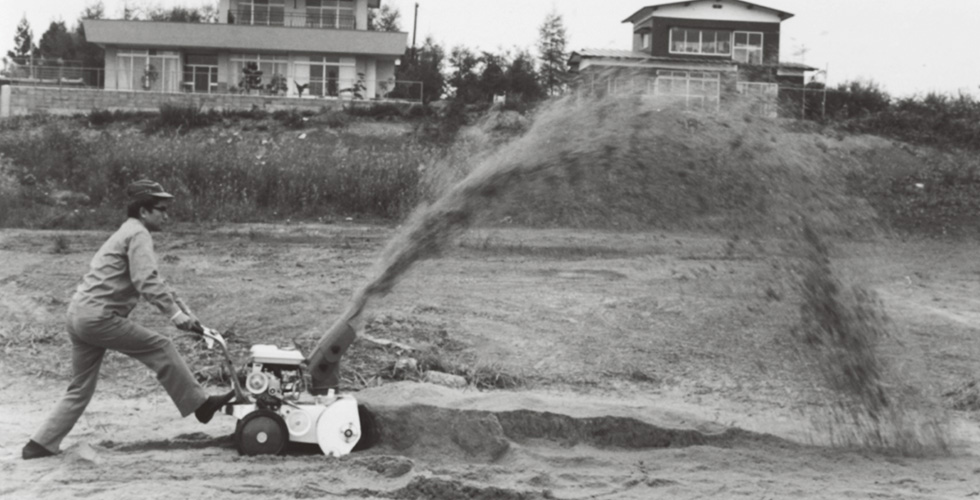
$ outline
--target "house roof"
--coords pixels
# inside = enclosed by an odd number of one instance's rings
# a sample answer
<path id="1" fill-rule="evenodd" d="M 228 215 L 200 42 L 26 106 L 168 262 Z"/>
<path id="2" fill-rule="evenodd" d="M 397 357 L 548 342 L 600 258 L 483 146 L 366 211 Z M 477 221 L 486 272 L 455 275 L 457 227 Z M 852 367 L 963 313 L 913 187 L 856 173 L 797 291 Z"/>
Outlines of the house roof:
<path id="1" fill-rule="evenodd" d="M 220 24 L 109 20 L 91 20 L 83 20 L 87 41 L 102 45 L 114 45 L 148 47 L 166 49 L 196 48 L 201 49 L 226 49 L 246 51 L 273 51 L 335 53 L 358 55 L 390 56 L 395 57 L 403 55 L 407 45 L 407 33 L 358 30 L 344 30 Z"/>
<path id="2" fill-rule="evenodd" d="M 606 49 L 583 49 L 571 53 L 570 58 L 578 56 L 579 59 L 586 58 L 603 58 L 626 59 L 649 59 L 653 57 L 646 53 L 628 50 Z"/>
<path id="3" fill-rule="evenodd" d="M 623 23 L 629 22 L 633 23 L 648 16 L 658 9 L 662 7 L 685 4 L 689 4 L 695 1 L 706 1 L 704 0 L 687 0 L 685 1 L 679 1 L 667 2 L 644 7 L 640 9 L 623 21 Z M 752 2 L 741 0 L 731 0 L 743 4 L 749 7 L 764 9 L 777 14 L 781 20 L 785 20 L 795 15 L 794 14 L 765 6 Z"/>

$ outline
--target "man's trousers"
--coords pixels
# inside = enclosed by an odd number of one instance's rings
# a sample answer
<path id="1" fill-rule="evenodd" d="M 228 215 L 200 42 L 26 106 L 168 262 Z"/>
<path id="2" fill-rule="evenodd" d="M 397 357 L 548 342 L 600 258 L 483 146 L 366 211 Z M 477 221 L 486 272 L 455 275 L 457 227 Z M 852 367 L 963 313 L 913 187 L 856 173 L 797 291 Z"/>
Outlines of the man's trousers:
<path id="1" fill-rule="evenodd" d="M 140 361 L 156 373 L 157 379 L 165 389 L 183 416 L 189 415 L 206 401 L 208 394 L 197 381 L 169 338 L 145 328 L 126 318 L 100 310 L 78 307 L 69 307 L 67 330 L 72 343 L 72 366 L 73 376 L 67 391 L 31 440 L 57 454 L 62 440 L 71 430 L 91 400 L 95 390 L 102 361 L 107 349 L 118 351 Z"/>

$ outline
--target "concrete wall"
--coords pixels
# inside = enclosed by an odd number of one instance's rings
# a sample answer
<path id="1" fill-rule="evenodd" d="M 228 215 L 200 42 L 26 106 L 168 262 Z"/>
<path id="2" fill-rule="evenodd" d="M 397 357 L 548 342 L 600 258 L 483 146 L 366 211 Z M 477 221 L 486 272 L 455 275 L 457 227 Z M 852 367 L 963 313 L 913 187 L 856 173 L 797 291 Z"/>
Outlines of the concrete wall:
<path id="1" fill-rule="evenodd" d="M 269 111 L 288 109 L 320 111 L 323 107 L 338 109 L 351 100 L 315 99 L 229 94 L 186 94 L 160 93 L 141 91 L 124 91 L 45 87 L 3 86 L 10 89 L 10 115 L 23 115 L 36 113 L 67 114 L 89 113 L 92 109 L 157 112 L 163 103 L 193 105 L 208 110 L 248 110 L 255 107 Z"/>

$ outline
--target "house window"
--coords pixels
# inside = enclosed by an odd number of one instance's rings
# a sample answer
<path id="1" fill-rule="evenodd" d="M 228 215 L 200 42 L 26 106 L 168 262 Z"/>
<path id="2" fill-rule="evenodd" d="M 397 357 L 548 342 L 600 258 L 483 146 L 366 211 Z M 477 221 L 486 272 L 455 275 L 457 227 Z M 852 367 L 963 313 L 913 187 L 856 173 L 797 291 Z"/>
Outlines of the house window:
<path id="1" fill-rule="evenodd" d="M 210 93 L 215 90 L 217 86 L 218 58 L 216 54 L 186 54 L 185 59 L 184 72 L 182 85 L 184 91 L 198 93 Z"/>
<path id="2" fill-rule="evenodd" d="M 725 55 L 731 54 L 731 32 L 724 30 L 712 30 L 681 28 L 671 28 L 670 33 L 670 53 L 675 54 Z"/>
<path id="3" fill-rule="evenodd" d="M 306 0 L 306 26 L 319 28 L 352 29 L 356 29 L 356 20 L 354 12 L 354 0 Z"/>
<path id="4" fill-rule="evenodd" d="M 689 109 L 718 110 L 720 103 L 720 74 L 710 72 L 676 71 L 664 70 L 657 73 L 654 96 L 678 103 Z"/>
<path id="5" fill-rule="evenodd" d="M 119 52 L 116 59 L 116 88 L 120 90 L 143 90 L 157 92 L 179 92 L 180 69 L 179 64 L 179 56 L 176 52 L 151 50 L 128 50 Z"/>
<path id="6" fill-rule="evenodd" d="M 642 48 L 646 49 L 650 48 L 651 40 L 651 34 L 649 33 L 643 33 L 642 35 L 641 33 Z"/>
<path id="7" fill-rule="evenodd" d="M 753 64 L 762 64 L 763 60 L 763 34 L 760 32 L 746 32 L 736 31 L 734 34 L 734 47 L 733 60 L 744 63 Z"/>
<path id="8" fill-rule="evenodd" d="M 355 61 L 351 58 L 344 58 L 333 56 L 315 56 L 309 58 L 309 62 L 297 62 L 295 81 L 299 84 L 308 84 L 308 95 L 319 97 L 337 97 L 354 86 L 356 78 Z"/>
<path id="9" fill-rule="evenodd" d="M 284 0 L 240 0 L 238 8 L 238 24 L 264 25 L 277 26 L 284 26 L 285 13 Z"/>
<path id="10" fill-rule="evenodd" d="M 252 89 L 267 89 L 272 90 L 269 85 L 275 82 L 284 82 L 287 75 L 289 66 L 288 59 L 284 56 L 262 55 L 234 55 L 231 59 L 235 72 L 238 77 L 238 87 L 243 90 Z"/>

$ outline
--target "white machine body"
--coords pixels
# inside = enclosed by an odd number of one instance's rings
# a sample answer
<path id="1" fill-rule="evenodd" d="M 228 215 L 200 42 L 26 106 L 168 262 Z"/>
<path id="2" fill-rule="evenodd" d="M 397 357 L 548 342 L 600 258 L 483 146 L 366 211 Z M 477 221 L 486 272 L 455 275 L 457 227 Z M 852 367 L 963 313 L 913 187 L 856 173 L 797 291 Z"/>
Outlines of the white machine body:
<path id="1" fill-rule="evenodd" d="M 331 391 L 325 396 L 312 396 L 306 389 L 306 380 L 301 370 L 305 358 L 298 350 L 283 349 L 270 345 L 255 345 L 251 347 L 246 373 L 245 387 L 250 401 L 229 404 L 225 411 L 241 421 L 250 414 L 261 409 L 275 412 L 286 422 L 289 442 L 317 444 L 325 455 L 339 457 L 351 453 L 361 437 L 360 418 L 356 399 L 348 394 L 339 395 Z"/>

